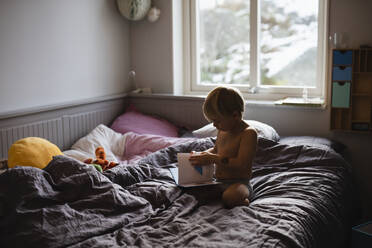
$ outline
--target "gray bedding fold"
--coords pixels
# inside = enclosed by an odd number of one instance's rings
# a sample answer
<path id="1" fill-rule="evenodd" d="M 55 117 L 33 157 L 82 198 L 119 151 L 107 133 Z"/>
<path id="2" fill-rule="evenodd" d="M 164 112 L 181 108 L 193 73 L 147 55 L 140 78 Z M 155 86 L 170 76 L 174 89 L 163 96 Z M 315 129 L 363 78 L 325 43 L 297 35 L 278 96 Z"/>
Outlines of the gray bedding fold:
<path id="1" fill-rule="evenodd" d="M 0 228 L 0 247 L 103 247 L 128 246 L 151 247 L 340 247 L 349 228 L 349 219 L 351 208 L 351 178 L 348 165 L 342 157 L 331 149 L 301 145 L 293 146 L 264 139 L 260 139 L 256 158 L 254 162 L 252 183 L 254 190 L 254 199 L 249 207 L 236 207 L 232 209 L 224 209 L 213 186 L 183 191 L 176 187 L 167 168 L 175 166 L 177 152 L 185 152 L 203 150 L 213 145 L 213 140 L 208 138 L 163 149 L 144 158 L 139 163 L 126 166 L 118 166 L 102 174 L 79 162 L 63 156 L 57 156 L 44 170 L 28 167 L 16 167 L 0 175 L 0 200 L 1 205 Z"/>

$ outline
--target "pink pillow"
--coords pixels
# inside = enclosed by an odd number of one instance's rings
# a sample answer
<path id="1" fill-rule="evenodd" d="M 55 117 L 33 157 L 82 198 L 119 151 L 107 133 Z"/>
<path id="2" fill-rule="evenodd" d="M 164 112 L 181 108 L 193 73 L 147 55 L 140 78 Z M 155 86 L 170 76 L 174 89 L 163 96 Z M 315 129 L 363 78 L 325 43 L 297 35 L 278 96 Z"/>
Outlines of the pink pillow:
<path id="1" fill-rule="evenodd" d="M 126 134 L 125 144 L 125 148 L 123 156 L 124 159 L 130 159 L 135 156 L 144 156 L 148 154 L 164 148 L 169 146 L 187 142 L 195 140 L 197 138 L 189 138 L 169 137 L 147 134 L 138 134 L 130 132 Z"/>
<path id="2" fill-rule="evenodd" d="M 174 125 L 166 120 L 159 118 L 151 117 L 153 116 L 143 114 L 134 109 L 131 105 L 126 112 L 115 119 L 111 127 L 115 131 L 123 134 L 129 132 L 134 132 L 140 134 L 150 134 L 171 137 L 178 137 L 178 128 Z"/>

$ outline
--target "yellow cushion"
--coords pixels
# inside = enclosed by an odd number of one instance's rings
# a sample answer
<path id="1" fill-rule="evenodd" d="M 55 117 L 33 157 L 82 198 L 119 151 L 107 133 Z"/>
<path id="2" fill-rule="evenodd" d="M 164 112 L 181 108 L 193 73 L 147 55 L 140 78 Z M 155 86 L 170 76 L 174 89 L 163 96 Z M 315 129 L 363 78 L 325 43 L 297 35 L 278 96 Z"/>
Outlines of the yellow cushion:
<path id="1" fill-rule="evenodd" d="M 45 139 L 37 137 L 28 137 L 19 140 L 12 144 L 8 152 L 8 167 L 12 168 L 16 166 L 29 166 L 36 167 L 42 169 L 52 160 L 53 156 L 62 155 L 62 153 L 58 147 L 52 143 Z"/>

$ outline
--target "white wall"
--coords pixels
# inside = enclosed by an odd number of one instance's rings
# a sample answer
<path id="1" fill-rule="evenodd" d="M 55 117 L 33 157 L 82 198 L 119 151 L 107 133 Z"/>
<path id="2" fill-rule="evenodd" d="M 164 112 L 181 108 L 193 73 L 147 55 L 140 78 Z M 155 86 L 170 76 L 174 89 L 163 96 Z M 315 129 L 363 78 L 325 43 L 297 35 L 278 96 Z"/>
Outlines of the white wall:
<path id="1" fill-rule="evenodd" d="M 330 123 L 330 110 L 312 110 L 300 108 L 279 108 L 256 106 L 247 106 L 246 118 L 262 121 L 272 125 L 282 135 L 315 135 L 333 138 L 342 142 L 348 146 L 352 153 L 354 170 L 353 174 L 356 179 L 356 187 L 363 197 L 364 216 L 372 218 L 372 185 L 369 181 L 372 174 L 372 135 L 342 132 L 333 132 L 329 131 Z M 131 37 L 133 58 L 132 65 L 137 72 L 139 84 L 143 87 L 151 87 L 155 93 L 172 93 L 174 88 L 172 69 L 172 46 L 171 4 L 180 0 L 154 0 L 162 12 L 161 20 L 153 24 L 145 21 L 131 25 Z M 330 34 L 337 32 L 343 34 L 347 41 L 349 47 L 356 47 L 362 44 L 372 44 L 372 33 L 369 28 L 372 21 L 372 1 L 366 0 L 330 0 Z M 332 47 L 329 47 L 328 53 L 330 58 Z M 328 80 L 330 77 L 330 66 L 328 66 Z M 330 95 L 330 83 L 327 90 Z"/>
<path id="2" fill-rule="evenodd" d="M 171 0 L 153 0 L 155 6 L 161 10 L 161 14 L 159 19 L 157 22 L 151 23 L 146 20 L 131 22 L 130 34 L 131 40 L 131 47 L 132 55 L 131 68 L 136 71 L 136 75 L 135 80 L 138 87 L 151 87 L 157 93 L 169 93 L 173 92 L 173 79 L 172 62 L 173 64 L 172 51 L 173 47 L 172 42 L 172 5 Z"/>
<path id="3" fill-rule="evenodd" d="M 370 24 L 372 20 L 371 9 L 372 11 L 372 1 L 368 0 L 331 0 L 330 3 L 330 33 L 338 32 L 343 35 L 345 39 L 344 39 L 348 47 L 357 48 L 362 44 L 367 44 L 372 46 L 372 33 L 370 30 Z"/>
<path id="4" fill-rule="evenodd" d="M 130 86 L 127 82 L 130 61 L 129 22 L 121 17 L 117 9 L 115 0 L 0 0 L 0 113 L 41 106 L 121 93 L 128 91 Z"/>

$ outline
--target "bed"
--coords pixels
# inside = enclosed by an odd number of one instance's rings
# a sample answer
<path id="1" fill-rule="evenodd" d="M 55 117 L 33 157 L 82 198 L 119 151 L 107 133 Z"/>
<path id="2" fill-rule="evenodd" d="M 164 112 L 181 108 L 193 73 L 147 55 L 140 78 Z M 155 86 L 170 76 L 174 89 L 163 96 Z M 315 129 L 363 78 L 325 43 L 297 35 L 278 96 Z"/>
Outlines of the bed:
<path id="1" fill-rule="evenodd" d="M 257 155 L 254 161 L 252 182 L 254 197 L 249 207 L 244 206 L 227 209 L 222 205 L 220 198 L 213 186 L 185 190 L 176 186 L 168 169 L 177 166 L 177 153 L 204 150 L 213 146 L 216 138 L 193 135 L 182 138 L 129 132 L 119 133 L 104 125 L 99 125 L 89 134 L 78 141 L 62 156 L 56 156 L 43 170 L 24 166 L 10 169 L 0 175 L 0 247 L 193 247 L 344 247 L 349 235 L 352 207 L 352 197 L 351 168 L 340 152 L 341 148 L 326 139 L 299 137 L 280 138 L 273 136 L 259 135 Z M 78 160 L 93 153 L 92 148 L 99 144 L 105 147 L 109 159 L 118 161 L 119 165 L 102 173 Z M 97 139 L 97 132 L 102 136 Z"/>

